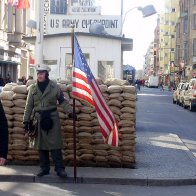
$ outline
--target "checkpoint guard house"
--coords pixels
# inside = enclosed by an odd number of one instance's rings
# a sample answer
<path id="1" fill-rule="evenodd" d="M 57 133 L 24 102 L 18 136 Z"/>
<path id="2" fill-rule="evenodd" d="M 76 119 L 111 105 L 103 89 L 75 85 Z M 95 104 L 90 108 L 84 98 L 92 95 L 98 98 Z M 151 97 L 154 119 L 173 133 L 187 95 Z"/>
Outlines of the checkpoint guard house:
<path id="1" fill-rule="evenodd" d="M 72 62 L 71 33 L 70 25 L 74 23 L 75 27 L 74 30 L 78 39 L 79 43 L 89 65 L 95 77 L 98 77 L 104 80 L 113 77 L 122 79 L 123 75 L 123 51 L 132 51 L 132 39 L 122 37 L 121 34 L 122 23 L 120 15 L 115 16 L 101 15 L 101 9 L 99 6 L 95 6 L 95 0 L 69 0 L 69 3 L 65 0 L 50 0 L 50 3 L 43 4 L 48 7 L 44 7 L 44 27 L 43 56 L 43 62 L 51 67 L 50 78 L 52 79 L 63 80 L 71 78 Z M 23 39 L 31 44 L 35 44 L 35 37 L 24 37 Z"/>

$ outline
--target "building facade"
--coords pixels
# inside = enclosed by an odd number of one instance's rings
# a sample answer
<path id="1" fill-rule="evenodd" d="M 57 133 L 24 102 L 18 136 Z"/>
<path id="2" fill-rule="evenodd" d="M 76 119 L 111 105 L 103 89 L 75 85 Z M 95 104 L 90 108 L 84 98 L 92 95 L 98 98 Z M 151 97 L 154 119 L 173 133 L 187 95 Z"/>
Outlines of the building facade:
<path id="1" fill-rule="evenodd" d="M 189 79 L 193 77 L 196 77 L 196 1 L 194 0 L 180 0 L 179 2 L 180 10 L 180 14 L 176 28 L 177 39 L 176 44 L 176 56 L 175 61 L 178 65 L 180 69 L 180 75 L 182 79 Z"/>
<path id="2" fill-rule="evenodd" d="M 179 67 L 174 63 L 175 57 L 176 37 L 175 27 L 179 16 L 179 0 L 166 0 L 165 3 L 165 9 L 160 15 L 160 40 L 159 38 L 160 43 L 158 48 L 159 52 L 159 69 L 161 70 L 165 84 L 169 84 L 172 82 L 176 82 L 179 69 Z"/>

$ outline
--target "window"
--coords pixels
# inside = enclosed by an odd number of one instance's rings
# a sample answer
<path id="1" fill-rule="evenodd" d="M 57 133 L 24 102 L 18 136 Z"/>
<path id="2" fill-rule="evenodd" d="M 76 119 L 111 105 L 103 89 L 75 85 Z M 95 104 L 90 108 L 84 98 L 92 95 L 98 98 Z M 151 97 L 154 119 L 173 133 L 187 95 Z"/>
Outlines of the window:
<path id="1" fill-rule="evenodd" d="M 188 50 L 187 52 L 188 48 L 188 42 L 184 42 L 184 46 L 182 47 L 184 47 L 182 53 L 183 51 L 183 57 L 186 61 L 188 57 Z"/>
<path id="2" fill-rule="evenodd" d="M 172 26 L 175 26 L 176 23 L 173 21 L 170 22 Z"/>
<path id="3" fill-rule="evenodd" d="M 50 10 L 51 14 L 67 14 L 67 0 L 51 0 L 50 5 Z"/>
<path id="4" fill-rule="evenodd" d="M 171 38 L 175 38 L 175 35 L 171 35 Z"/>
<path id="5" fill-rule="evenodd" d="M 177 45 L 176 52 L 176 59 L 179 60 L 180 58 L 180 45 Z"/>
<path id="6" fill-rule="evenodd" d="M 176 12 L 176 8 L 172 8 L 171 11 L 172 12 Z"/>
<path id="7" fill-rule="evenodd" d="M 193 39 L 193 56 L 196 56 L 196 39 Z"/>
<path id="8" fill-rule="evenodd" d="M 196 14 L 193 14 L 193 29 L 196 29 Z"/>
<path id="9" fill-rule="evenodd" d="M 171 52 L 175 52 L 175 49 L 173 48 L 171 48 Z"/>
<path id="10" fill-rule="evenodd" d="M 112 78 L 113 76 L 113 61 L 98 61 L 98 77 L 102 79 L 104 81 L 108 78 Z"/>
<path id="11" fill-rule="evenodd" d="M 184 18 L 184 22 L 183 31 L 184 33 L 188 33 L 188 16 L 185 16 Z"/>
<path id="12" fill-rule="evenodd" d="M 195 2 L 193 2 L 195 6 L 196 4 L 196 0 L 192 0 Z"/>
<path id="13" fill-rule="evenodd" d="M 176 31 L 176 35 L 179 39 L 180 35 L 180 23 L 177 23 Z"/>

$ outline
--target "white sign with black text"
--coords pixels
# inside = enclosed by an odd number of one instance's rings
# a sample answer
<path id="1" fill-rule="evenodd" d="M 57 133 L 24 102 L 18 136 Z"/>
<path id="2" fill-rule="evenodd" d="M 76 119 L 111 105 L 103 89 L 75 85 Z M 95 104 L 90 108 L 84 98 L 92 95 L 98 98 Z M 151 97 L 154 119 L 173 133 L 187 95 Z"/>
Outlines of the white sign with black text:
<path id="1" fill-rule="evenodd" d="M 94 16 L 86 15 L 60 15 L 49 15 L 48 18 L 48 22 L 47 33 L 50 34 L 54 34 L 65 33 L 70 32 L 70 25 L 73 24 L 75 25 L 75 31 L 78 32 L 89 32 L 89 29 L 90 25 L 96 22 L 101 23 L 108 34 L 116 36 L 120 35 L 121 31 L 121 27 L 122 23 L 121 20 L 121 16 L 116 16 L 92 15 Z"/>

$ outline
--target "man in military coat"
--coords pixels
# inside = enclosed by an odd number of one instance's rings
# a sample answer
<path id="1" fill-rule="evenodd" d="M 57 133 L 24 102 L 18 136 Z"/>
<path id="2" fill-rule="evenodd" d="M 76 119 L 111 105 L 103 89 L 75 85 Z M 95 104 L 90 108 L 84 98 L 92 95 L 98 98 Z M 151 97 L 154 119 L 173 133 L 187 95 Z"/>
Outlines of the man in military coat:
<path id="1" fill-rule="evenodd" d="M 38 65 L 36 69 L 37 71 L 37 80 L 36 84 L 31 85 L 28 94 L 23 120 L 24 128 L 27 133 L 30 128 L 30 121 L 32 114 L 37 121 L 37 136 L 35 137 L 34 148 L 39 151 L 40 167 L 41 168 L 37 176 L 41 177 L 42 176 L 49 174 L 50 169 L 49 156 L 49 152 L 50 152 L 55 165 L 55 170 L 58 176 L 65 178 L 67 176 L 63 162 L 62 154 L 61 150 L 63 146 L 61 135 L 60 121 L 57 109 L 57 101 L 61 105 L 70 118 L 77 118 L 72 112 L 72 108 L 68 102 L 68 101 L 64 99 L 64 95 L 57 84 L 49 79 L 49 74 L 50 68 L 45 65 Z"/>

